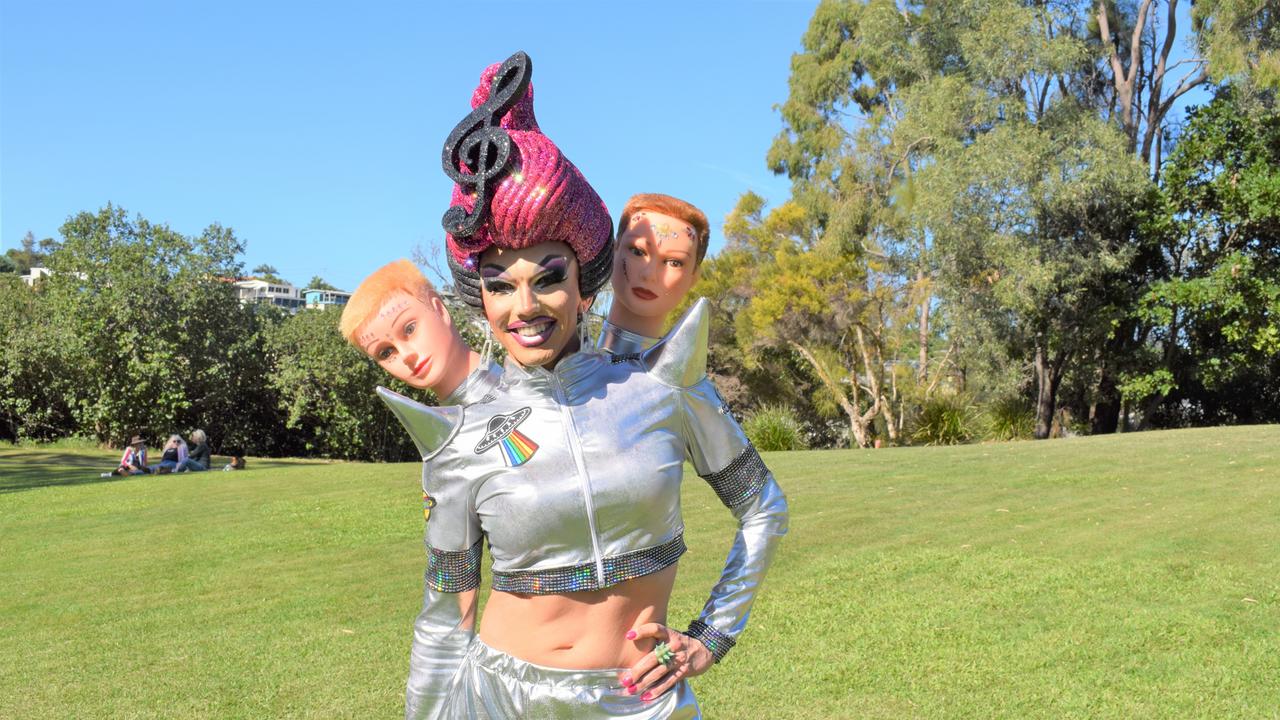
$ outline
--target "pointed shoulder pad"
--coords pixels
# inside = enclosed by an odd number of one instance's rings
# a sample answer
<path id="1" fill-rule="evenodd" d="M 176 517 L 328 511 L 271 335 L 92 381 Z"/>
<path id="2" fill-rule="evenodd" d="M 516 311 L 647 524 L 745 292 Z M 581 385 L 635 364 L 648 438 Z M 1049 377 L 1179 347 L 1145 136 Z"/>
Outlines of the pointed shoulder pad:
<path id="1" fill-rule="evenodd" d="M 463 417 L 463 409 L 459 407 L 429 407 L 379 385 L 377 393 L 393 412 L 411 436 L 424 460 L 434 455 L 451 440 L 461 426 Z"/>
<path id="2" fill-rule="evenodd" d="M 709 336 L 709 302 L 704 298 L 699 298 L 663 339 L 641 355 L 649 373 L 665 384 L 677 387 L 691 387 L 704 378 L 706 374 Z"/>

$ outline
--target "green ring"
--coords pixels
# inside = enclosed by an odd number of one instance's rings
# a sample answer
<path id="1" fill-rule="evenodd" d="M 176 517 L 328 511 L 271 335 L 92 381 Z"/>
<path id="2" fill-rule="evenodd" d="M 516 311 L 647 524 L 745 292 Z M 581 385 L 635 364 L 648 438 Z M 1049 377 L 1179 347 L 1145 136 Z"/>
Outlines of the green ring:
<path id="1" fill-rule="evenodd" d="M 660 642 L 654 647 L 653 651 L 659 663 L 668 667 L 675 658 L 675 654 L 666 642 Z"/>

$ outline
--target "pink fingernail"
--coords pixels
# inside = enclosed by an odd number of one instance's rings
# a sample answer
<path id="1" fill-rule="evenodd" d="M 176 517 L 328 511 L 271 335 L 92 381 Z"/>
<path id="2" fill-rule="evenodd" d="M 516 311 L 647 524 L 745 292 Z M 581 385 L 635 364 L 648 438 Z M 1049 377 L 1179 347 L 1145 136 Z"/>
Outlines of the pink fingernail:
<path id="1" fill-rule="evenodd" d="M 637 632 L 635 630 L 631 630 L 626 633 L 626 640 L 634 640 L 637 636 Z"/>
<path id="2" fill-rule="evenodd" d="M 627 687 L 627 694 L 629 695 L 633 695 L 636 693 L 637 689 L 636 685 L 632 685 Z"/>
<path id="3" fill-rule="evenodd" d="M 646 702 L 652 699 L 652 693 L 650 692 L 646 692 L 641 696 L 641 700 Z"/>
<path id="4" fill-rule="evenodd" d="M 622 684 L 625 686 L 631 686 L 635 684 L 634 680 L 631 676 L 627 675 L 622 678 Z"/>

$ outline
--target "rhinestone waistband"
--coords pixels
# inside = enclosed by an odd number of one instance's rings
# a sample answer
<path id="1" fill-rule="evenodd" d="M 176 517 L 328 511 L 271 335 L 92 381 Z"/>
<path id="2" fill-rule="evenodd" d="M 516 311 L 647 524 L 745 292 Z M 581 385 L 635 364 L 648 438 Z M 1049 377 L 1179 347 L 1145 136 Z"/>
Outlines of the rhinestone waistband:
<path id="1" fill-rule="evenodd" d="M 513 571 L 492 571 L 492 586 L 494 590 L 516 593 L 537 594 L 552 594 L 603 589 L 628 580 L 657 572 L 674 564 L 686 550 L 682 535 L 678 535 L 672 540 L 657 546 L 603 558 L 604 581 L 600 583 L 596 575 L 595 563 L 591 562 L 543 570 Z"/>

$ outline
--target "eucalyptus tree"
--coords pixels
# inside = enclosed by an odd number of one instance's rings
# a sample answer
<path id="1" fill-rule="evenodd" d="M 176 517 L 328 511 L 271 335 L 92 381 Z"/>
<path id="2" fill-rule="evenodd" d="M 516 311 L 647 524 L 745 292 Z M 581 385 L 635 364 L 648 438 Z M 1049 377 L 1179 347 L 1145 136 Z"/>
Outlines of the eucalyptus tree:
<path id="1" fill-rule="evenodd" d="M 902 3 L 871 1 L 821 3 L 803 40 L 804 51 L 793 58 L 790 96 L 781 109 L 785 127 L 769 153 L 770 166 L 792 178 L 794 200 L 810 212 L 822 237 L 861 250 L 852 256 L 874 279 L 876 263 L 893 279 L 880 284 L 899 288 L 915 309 L 919 378 L 929 377 L 930 313 L 939 299 L 950 316 L 950 341 L 979 333 L 1000 339 L 960 348 L 966 364 L 986 364 L 971 353 L 976 347 L 998 348 L 1025 367 L 1037 401 L 1037 437 L 1047 437 L 1064 371 L 1104 338 L 1119 309 L 1095 301 L 1107 278 L 1127 263 L 1129 209 L 1146 185 L 1123 132 L 1098 113 L 1098 49 L 1088 36 L 1086 6 L 994 0 Z"/>

